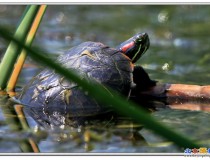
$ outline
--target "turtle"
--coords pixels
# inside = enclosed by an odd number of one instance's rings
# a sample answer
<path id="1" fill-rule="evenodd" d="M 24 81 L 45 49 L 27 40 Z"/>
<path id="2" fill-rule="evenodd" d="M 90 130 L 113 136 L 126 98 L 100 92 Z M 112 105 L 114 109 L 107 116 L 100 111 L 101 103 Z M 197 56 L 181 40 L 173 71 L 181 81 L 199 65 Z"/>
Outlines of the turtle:
<path id="1" fill-rule="evenodd" d="M 132 37 L 125 41 L 115 48 L 112 48 L 100 42 L 87 41 L 71 48 L 57 58 L 58 63 L 65 67 L 75 71 L 83 78 L 85 78 L 90 81 L 94 79 L 95 80 L 103 85 L 105 89 L 109 90 L 110 88 L 128 98 L 133 90 L 155 85 L 155 82 L 149 78 L 147 74 L 141 66 L 135 66 L 134 63 L 146 52 L 150 45 L 149 37 L 147 33 L 137 33 Z M 61 125 L 66 124 L 66 116 L 69 119 L 75 118 L 100 116 L 112 112 L 112 108 L 109 106 L 105 106 L 88 95 L 88 92 L 84 92 L 76 83 L 67 81 L 64 77 L 57 74 L 54 70 L 46 68 L 31 79 L 29 83 L 24 86 L 22 91 L 17 97 L 21 103 L 29 107 L 35 119 L 39 120 L 44 117 L 47 117 L 49 123 L 54 123 L 54 125 Z M 143 81 L 141 83 L 141 76 Z"/>

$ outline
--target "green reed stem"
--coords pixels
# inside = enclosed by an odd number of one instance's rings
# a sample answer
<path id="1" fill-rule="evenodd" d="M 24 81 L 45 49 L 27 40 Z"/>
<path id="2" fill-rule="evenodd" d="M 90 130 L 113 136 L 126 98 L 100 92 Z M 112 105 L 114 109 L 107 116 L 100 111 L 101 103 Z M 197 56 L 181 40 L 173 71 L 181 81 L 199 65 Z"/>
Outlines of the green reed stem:
<path id="1" fill-rule="evenodd" d="M 17 81 L 23 66 L 26 58 L 27 56 L 27 52 L 23 49 L 22 49 L 12 73 L 8 82 L 7 87 L 7 92 L 11 93 L 11 91 L 14 91 Z M 42 19 L 47 7 L 46 5 L 41 5 L 31 26 L 28 34 L 27 35 L 25 43 L 28 46 L 30 46 L 32 43 Z"/>
<path id="2" fill-rule="evenodd" d="M 13 42 L 10 42 L 9 46 L 8 47 L 0 65 L 0 76 L 1 74 L 0 83 L 0 90 L 4 90 L 5 89 L 9 79 L 14 67 L 15 61 L 16 63 L 17 58 L 20 53 L 20 46 Z M 25 40 L 30 28 L 31 28 L 32 22 L 33 22 L 39 8 L 39 6 L 37 5 L 33 5 L 28 7 L 27 7 L 22 20 L 14 35 L 15 38 L 22 42 L 25 42 Z"/>

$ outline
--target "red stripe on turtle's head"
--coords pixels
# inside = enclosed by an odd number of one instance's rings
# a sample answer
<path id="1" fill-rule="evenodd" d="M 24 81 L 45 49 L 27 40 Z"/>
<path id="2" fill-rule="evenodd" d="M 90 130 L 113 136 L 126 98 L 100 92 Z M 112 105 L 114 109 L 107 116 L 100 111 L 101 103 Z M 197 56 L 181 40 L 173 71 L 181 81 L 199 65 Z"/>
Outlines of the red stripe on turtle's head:
<path id="1" fill-rule="evenodd" d="M 134 64 L 145 52 L 146 52 L 150 45 L 149 37 L 147 33 L 139 33 L 135 35 L 129 39 L 122 43 L 117 47 L 117 49 L 129 57 Z"/>
<path id="2" fill-rule="evenodd" d="M 120 48 L 121 52 L 125 53 L 129 51 L 131 48 L 135 46 L 135 45 L 134 41 L 129 42 L 131 43 L 126 43 L 125 45 Z"/>

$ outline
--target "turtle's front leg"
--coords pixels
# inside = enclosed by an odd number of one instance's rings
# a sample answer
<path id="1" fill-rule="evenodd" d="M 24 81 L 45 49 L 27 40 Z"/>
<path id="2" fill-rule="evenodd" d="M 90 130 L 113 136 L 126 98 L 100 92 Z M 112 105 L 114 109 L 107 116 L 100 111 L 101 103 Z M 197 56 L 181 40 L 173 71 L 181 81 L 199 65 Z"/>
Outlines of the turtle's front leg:
<path id="1" fill-rule="evenodd" d="M 138 65 L 139 66 L 135 66 L 134 68 L 133 75 L 133 80 L 136 85 L 135 86 L 133 89 L 133 90 L 138 92 L 140 91 L 144 91 L 154 86 L 156 86 L 157 81 L 153 80 L 151 80 L 148 74 L 143 68 L 144 67 L 142 67 Z"/>

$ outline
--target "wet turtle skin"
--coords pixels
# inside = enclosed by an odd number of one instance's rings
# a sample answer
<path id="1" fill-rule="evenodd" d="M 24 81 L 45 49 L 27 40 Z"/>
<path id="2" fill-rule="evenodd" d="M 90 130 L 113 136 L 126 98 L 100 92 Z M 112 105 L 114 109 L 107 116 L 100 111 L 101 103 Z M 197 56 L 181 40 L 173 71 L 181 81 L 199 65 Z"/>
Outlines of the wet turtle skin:
<path id="1" fill-rule="evenodd" d="M 38 116 L 37 119 L 43 118 L 42 116 L 48 116 L 49 122 L 50 120 L 49 115 L 52 119 L 56 118 L 59 123 L 64 123 L 63 114 L 66 117 L 86 117 L 90 116 L 103 114 L 111 111 L 111 107 L 110 109 L 109 106 L 105 106 L 99 103 L 93 98 L 89 96 L 87 92 L 82 91 L 80 87 L 75 83 L 66 81 L 65 78 L 57 74 L 53 70 L 45 69 L 33 78 L 23 89 L 22 93 L 17 97 L 22 103 L 27 105 L 34 111 L 34 115 Z M 124 95 L 129 97 L 129 95 L 133 81 L 133 75 L 132 73 L 134 68 L 130 58 L 129 58 L 118 50 L 107 46 L 101 43 L 97 42 L 85 42 L 81 44 L 72 48 L 64 54 L 58 57 L 58 62 L 62 64 L 64 67 L 75 70 L 83 78 L 87 78 L 90 82 L 93 78 L 97 81 L 103 85 L 107 90 L 111 88 Z"/>

